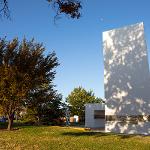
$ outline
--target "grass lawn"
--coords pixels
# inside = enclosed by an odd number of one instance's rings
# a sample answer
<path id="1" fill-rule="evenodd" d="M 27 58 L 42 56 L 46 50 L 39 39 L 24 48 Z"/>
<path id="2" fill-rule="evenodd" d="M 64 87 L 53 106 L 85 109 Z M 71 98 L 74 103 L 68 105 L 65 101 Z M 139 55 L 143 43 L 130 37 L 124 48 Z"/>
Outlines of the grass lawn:
<path id="1" fill-rule="evenodd" d="M 66 127 L 50 126 L 43 126 L 39 127 L 35 126 L 23 126 L 18 130 L 8 131 L 1 129 L 0 130 L 0 150 L 54 150 L 104 150 L 102 149 L 109 150 L 143 150 L 150 150 L 150 136 L 141 136 L 129 135 L 131 136 L 125 135 L 121 135 L 104 133 L 100 133 L 85 131 L 83 129 L 79 128 Z"/>

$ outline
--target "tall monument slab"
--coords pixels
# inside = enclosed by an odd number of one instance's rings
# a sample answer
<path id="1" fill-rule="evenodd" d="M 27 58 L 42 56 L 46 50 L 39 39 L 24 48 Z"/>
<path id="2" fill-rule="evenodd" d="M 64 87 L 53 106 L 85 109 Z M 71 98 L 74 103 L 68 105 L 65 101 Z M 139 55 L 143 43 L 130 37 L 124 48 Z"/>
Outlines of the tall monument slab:
<path id="1" fill-rule="evenodd" d="M 138 134 L 150 134 L 150 81 L 148 60 L 147 49 L 145 40 L 144 35 L 144 27 L 143 23 L 139 23 L 121 28 L 103 32 L 103 44 L 104 66 L 104 84 L 106 104 L 105 111 L 106 121 L 105 128 L 106 132 L 110 132 Z"/>

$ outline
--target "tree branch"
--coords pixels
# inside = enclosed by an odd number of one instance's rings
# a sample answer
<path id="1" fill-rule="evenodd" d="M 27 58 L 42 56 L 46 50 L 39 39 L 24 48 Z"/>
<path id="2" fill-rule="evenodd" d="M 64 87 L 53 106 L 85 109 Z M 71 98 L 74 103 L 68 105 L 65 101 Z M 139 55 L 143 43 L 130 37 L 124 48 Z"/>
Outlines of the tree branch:
<path id="1" fill-rule="evenodd" d="M 10 11 L 8 5 L 8 0 L 0 0 L 0 16 L 3 16 L 7 18 L 10 18 Z"/>

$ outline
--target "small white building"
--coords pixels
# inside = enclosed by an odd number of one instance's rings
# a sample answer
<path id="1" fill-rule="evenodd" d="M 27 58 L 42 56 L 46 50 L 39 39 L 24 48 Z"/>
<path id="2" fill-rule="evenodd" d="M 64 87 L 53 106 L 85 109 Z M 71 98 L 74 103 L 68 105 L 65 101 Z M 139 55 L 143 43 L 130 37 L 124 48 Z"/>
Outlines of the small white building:
<path id="1" fill-rule="evenodd" d="M 85 127 L 90 128 L 105 128 L 105 104 L 101 103 L 88 103 L 90 104 L 85 104 Z"/>

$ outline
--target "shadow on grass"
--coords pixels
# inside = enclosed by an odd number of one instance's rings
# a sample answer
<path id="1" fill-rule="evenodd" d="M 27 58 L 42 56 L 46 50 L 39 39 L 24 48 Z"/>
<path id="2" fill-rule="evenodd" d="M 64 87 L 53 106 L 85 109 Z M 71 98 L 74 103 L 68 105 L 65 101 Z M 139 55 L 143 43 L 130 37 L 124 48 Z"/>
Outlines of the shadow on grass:
<path id="1" fill-rule="evenodd" d="M 82 136 L 98 136 L 96 137 L 101 136 L 108 136 L 113 135 L 109 133 L 95 132 L 65 132 L 61 134 L 63 135 L 67 136 L 65 135 L 70 136 L 75 136 L 73 137 Z"/>
<path id="2" fill-rule="evenodd" d="M 0 122 L 0 131 L 9 131 L 7 129 L 8 123 L 6 122 L 4 123 Z M 10 131 L 15 131 L 20 129 L 20 126 L 18 124 L 14 123 L 13 126 L 12 130 Z"/>
<path id="3" fill-rule="evenodd" d="M 65 132 L 63 133 L 62 134 L 62 135 L 67 136 L 77 137 L 80 136 L 92 136 L 97 137 L 112 136 L 117 136 L 122 139 L 132 138 L 133 137 L 138 136 L 136 135 L 129 135 L 121 134 L 111 133 L 97 132 Z"/>
<path id="4" fill-rule="evenodd" d="M 0 122 L 0 130 L 8 129 L 7 128 L 7 124 L 9 123 L 4 123 Z"/>
<path id="5" fill-rule="evenodd" d="M 134 134 L 130 135 L 127 135 L 119 134 L 118 136 L 122 139 L 132 138 L 133 137 L 138 136 Z"/>
<path id="6" fill-rule="evenodd" d="M 22 128 L 26 128 L 39 127 L 45 127 L 48 125 L 38 125 L 25 122 L 14 122 L 13 125 L 11 132 L 12 131 L 18 130 Z M 0 123 L 0 131 L 9 131 L 7 130 L 8 122 L 2 123 L 1 121 Z"/>

